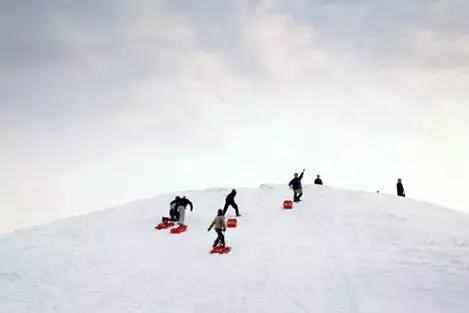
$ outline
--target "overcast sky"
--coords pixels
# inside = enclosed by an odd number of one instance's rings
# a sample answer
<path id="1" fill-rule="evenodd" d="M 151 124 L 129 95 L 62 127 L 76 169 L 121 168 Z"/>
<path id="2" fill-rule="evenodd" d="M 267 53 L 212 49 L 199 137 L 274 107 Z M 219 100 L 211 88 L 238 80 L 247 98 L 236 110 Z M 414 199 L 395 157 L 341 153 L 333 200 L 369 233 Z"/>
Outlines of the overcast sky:
<path id="1" fill-rule="evenodd" d="M 395 193 L 396 178 L 402 177 L 409 197 L 469 211 L 469 205 L 469 2 L 462 0 L 440 1 L 379 0 L 359 1 L 225 1 L 215 0 L 193 1 L 124 0 L 108 1 L 21 1 L 0 1 L 0 232 L 107 207 L 166 192 L 215 186 L 255 186 L 267 182 L 287 183 L 293 172 L 307 167 L 306 183 L 311 183 L 315 174 L 320 172 L 326 184 L 344 188 Z"/>

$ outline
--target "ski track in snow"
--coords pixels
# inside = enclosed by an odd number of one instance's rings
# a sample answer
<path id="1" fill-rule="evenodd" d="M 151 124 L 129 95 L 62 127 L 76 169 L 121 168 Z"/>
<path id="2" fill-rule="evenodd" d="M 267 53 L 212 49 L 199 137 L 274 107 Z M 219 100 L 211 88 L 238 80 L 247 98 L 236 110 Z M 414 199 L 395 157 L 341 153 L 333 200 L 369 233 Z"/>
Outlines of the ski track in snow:
<path id="1" fill-rule="evenodd" d="M 32 228 L 0 237 L 0 313 L 99 312 L 156 312 L 160 313 L 191 312 L 237 312 L 406 313 L 464 313 L 469 312 L 469 217 L 461 213 L 415 201 L 371 193 L 341 191 L 321 186 L 305 186 L 304 201 L 296 204 L 293 210 L 281 210 L 282 200 L 292 197 L 286 186 L 263 185 L 258 189 L 240 189 L 237 198 L 241 213 L 237 228 L 226 230 L 226 241 L 233 248 L 229 255 L 210 255 L 209 251 L 216 234 L 206 230 L 229 189 L 215 188 L 184 193 L 195 203 L 194 212 L 187 212 L 188 232 L 174 236 L 167 230 L 157 231 L 153 229 L 163 215 L 167 215 L 168 204 L 175 194 L 140 201 L 124 206 Z M 230 208 L 227 215 L 234 215 L 234 210 Z"/>

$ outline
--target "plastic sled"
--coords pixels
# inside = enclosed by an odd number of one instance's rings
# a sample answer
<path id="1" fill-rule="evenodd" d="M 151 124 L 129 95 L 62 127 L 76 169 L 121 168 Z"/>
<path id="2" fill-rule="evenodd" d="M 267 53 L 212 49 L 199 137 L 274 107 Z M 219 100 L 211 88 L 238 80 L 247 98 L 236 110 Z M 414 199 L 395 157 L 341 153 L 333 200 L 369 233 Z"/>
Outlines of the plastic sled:
<path id="1" fill-rule="evenodd" d="M 180 226 L 171 229 L 170 232 L 173 234 L 179 234 L 185 232 L 187 229 L 187 225 L 178 225 Z"/>
<path id="2" fill-rule="evenodd" d="M 214 248 L 209 252 L 212 254 L 226 254 L 230 252 L 231 251 L 231 247 L 227 246 L 223 247 L 224 246 L 218 246 Z"/>
<path id="3" fill-rule="evenodd" d="M 237 226 L 237 219 L 235 218 L 228 218 L 227 223 L 227 227 L 230 228 L 236 228 Z"/>
<path id="4" fill-rule="evenodd" d="M 174 224 L 173 222 L 167 222 L 165 223 L 161 223 L 156 226 L 155 225 L 155 229 L 159 230 L 166 229 L 175 225 Z"/>
<path id="5" fill-rule="evenodd" d="M 283 203 L 283 209 L 292 209 L 293 207 L 293 201 L 289 200 L 285 200 Z"/>

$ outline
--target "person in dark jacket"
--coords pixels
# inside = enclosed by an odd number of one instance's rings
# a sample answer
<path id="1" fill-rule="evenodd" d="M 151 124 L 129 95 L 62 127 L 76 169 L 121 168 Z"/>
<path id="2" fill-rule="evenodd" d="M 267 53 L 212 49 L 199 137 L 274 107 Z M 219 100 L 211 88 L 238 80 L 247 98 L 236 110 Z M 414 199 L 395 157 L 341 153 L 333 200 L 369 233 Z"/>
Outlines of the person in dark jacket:
<path id="1" fill-rule="evenodd" d="M 170 210 L 169 212 L 171 221 L 178 221 L 179 219 L 179 213 L 177 209 L 179 202 L 182 199 L 178 196 L 176 196 L 174 200 L 170 202 Z"/>
<path id="2" fill-rule="evenodd" d="M 179 215 L 178 222 L 179 225 L 186 225 L 184 224 L 185 220 L 185 214 L 188 204 L 190 207 L 191 212 L 193 209 L 193 205 L 191 201 L 184 196 L 181 198 L 180 198 L 176 205 L 176 208 Z"/>
<path id="3" fill-rule="evenodd" d="M 236 216 L 240 216 L 238 208 L 238 206 L 235 201 L 234 199 L 237 193 L 235 189 L 234 189 L 226 196 L 225 200 L 225 204 L 223 210 L 223 215 L 225 215 L 229 206 L 232 206 L 234 209 L 236 213 Z"/>
<path id="4" fill-rule="evenodd" d="M 212 222 L 208 229 L 209 232 L 214 226 L 217 234 L 217 237 L 213 244 L 213 248 L 217 247 L 220 244 L 223 248 L 225 245 L 225 240 L 223 232 L 225 232 L 226 228 L 223 210 L 219 209 L 215 218 Z"/>
<path id="5" fill-rule="evenodd" d="M 397 195 L 401 197 L 405 197 L 405 193 L 401 178 L 399 178 L 396 186 L 397 188 Z"/>
<path id="6" fill-rule="evenodd" d="M 314 184 L 319 185 L 323 185 L 322 178 L 321 180 L 319 173 L 316 177 L 315 182 L 314 180 Z"/>
<path id="7" fill-rule="evenodd" d="M 180 205 L 181 205 L 185 207 L 186 209 L 188 205 L 190 206 L 190 210 L 192 213 L 193 209 L 193 203 L 188 199 L 184 196 L 180 199 L 179 204 Z"/>
<path id="8" fill-rule="evenodd" d="M 288 184 L 291 189 L 293 189 L 294 195 L 293 200 L 294 202 L 298 202 L 301 201 L 301 198 L 303 194 L 302 189 L 302 185 L 301 181 L 304 175 L 305 170 L 304 168 L 302 172 L 299 176 L 297 172 L 296 174 L 295 172 L 294 177 Z"/>

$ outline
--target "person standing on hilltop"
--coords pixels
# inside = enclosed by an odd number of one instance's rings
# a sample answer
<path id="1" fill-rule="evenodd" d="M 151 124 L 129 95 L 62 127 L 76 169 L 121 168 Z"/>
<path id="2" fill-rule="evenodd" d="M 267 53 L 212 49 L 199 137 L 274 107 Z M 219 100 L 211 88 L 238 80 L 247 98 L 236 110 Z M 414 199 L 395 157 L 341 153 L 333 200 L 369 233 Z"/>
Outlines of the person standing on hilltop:
<path id="1" fill-rule="evenodd" d="M 226 196 L 225 200 L 225 204 L 223 210 L 223 215 L 225 215 L 227 211 L 229 206 L 232 206 L 234 209 L 237 217 L 241 216 L 238 209 L 238 205 L 236 203 L 234 199 L 237 193 L 235 189 L 231 189 L 233 190 Z"/>
<path id="2" fill-rule="evenodd" d="M 314 184 L 319 185 L 323 185 L 322 178 L 321 180 L 319 173 L 316 177 L 315 182 L 314 180 Z"/>
<path id="3" fill-rule="evenodd" d="M 399 178 L 396 186 L 397 188 L 397 195 L 401 197 L 405 197 L 405 193 L 401 178 Z"/>
<path id="4" fill-rule="evenodd" d="M 301 198 L 303 194 L 302 189 L 302 183 L 301 181 L 304 175 L 305 170 L 304 168 L 302 172 L 299 176 L 297 172 L 296 174 L 295 172 L 294 177 L 288 184 L 291 189 L 292 189 L 294 194 L 293 199 L 294 202 L 298 202 L 301 201 Z"/>

